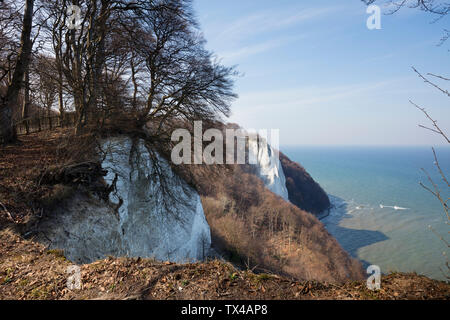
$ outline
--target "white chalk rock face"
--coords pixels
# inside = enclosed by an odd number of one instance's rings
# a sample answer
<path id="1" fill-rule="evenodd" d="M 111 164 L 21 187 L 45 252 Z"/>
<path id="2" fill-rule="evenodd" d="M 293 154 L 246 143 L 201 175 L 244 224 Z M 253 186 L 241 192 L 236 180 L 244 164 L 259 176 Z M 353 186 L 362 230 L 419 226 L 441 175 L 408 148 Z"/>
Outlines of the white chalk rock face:
<path id="1" fill-rule="evenodd" d="M 253 157 L 254 161 L 256 160 L 257 172 L 258 175 L 268 189 L 279 196 L 288 201 L 288 191 L 286 185 L 286 180 L 278 154 L 266 141 L 259 139 L 260 140 L 249 144 L 249 158 Z"/>
<path id="2" fill-rule="evenodd" d="M 182 262 L 203 260 L 208 255 L 211 243 L 210 229 L 204 214 L 200 197 L 197 192 L 173 172 L 167 161 L 156 153 L 149 151 L 142 140 L 133 141 L 127 137 L 119 137 L 106 140 L 102 146 L 105 156 L 101 166 L 109 172 L 105 178 L 109 185 L 115 184 L 115 188 L 110 194 L 109 204 L 97 199 L 78 196 L 47 221 L 42 223 L 41 230 L 45 235 L 46 240 L 50 240 L 50 248 L 64 249 L 66 257 L 75 262 L 88 263 L 109 256 L 107 255 L 152 258 L 165 261 Z"/>
<path id="3" fill-rule="evenodd" d="M 124 248 L 129 256 L 153 257 L 159 260 L 168 260 L 178 262 L 184 262 L 188 260 L 199 260 L 206 257 L 211 243 L 210 229 L 205 217 L 200 197 L 196 191 L 174 173 L 165 159 L 159 156 L 156 152 L 150 153 L 141 139 L 133 143 L 129 137 L 112 139 L 106 142 L 103 147 L 106 152 L 106 157 L 101 166 L 109 172 L 105 178 L 108 184 L 112 184 L 117 175 L 116 190 L 110 194 L 110 201 L 120 206 L 118 210 L 123 238 Z"/>

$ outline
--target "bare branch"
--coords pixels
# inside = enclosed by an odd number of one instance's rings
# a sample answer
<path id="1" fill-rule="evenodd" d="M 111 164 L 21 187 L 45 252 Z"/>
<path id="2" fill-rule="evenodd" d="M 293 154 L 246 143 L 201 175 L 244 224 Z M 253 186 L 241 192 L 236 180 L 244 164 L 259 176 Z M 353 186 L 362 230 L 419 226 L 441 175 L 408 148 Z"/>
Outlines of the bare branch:
<path id="1" fill-rule="evenodd" d="M 416 74 L 417 73 L 419 77 L 423 79 L 425 83 L 427 83 L 434 87 L 446 95 L 450 97 L 450 92 L 448 90 L 444 89 L 441 88 L 441 87 L 430 81 L 418 71 L 413 67 L 412 68 Z"/>
<path id="2" fill-rule="evenodd" d="M 426 74 L 446 81 L 450 81 L 450 79 L 448 78 L 446 78 L 442 76 L 433 74 L 434 73 L 428 73 Z"/>
<path id="3" fill-rule="evenodd" d="M 435 165 L 438 169 L 439 172 L 443 180 L 447 185 L 450 189 L 450 184 L 447 179 L 445 175 L 440 166 L 436 153 L 435 148 L 432 148 L 435 161 Z"/>
<path id="4" fill-rule="evenodd" d="M 428 187 L 421 182 L 419 184 L 425 189 L 434 195 L 441 203 L 443 207 L 446 214 L 448 220 L 450 220 L 449 209 L 447 202 L 448 201 L 444 201 L 441 195 L 440 191 L 438 187 L 432 179 L 431 177 L 426 170 L 422 168 L 422 170 L 426 175 L 428 180 L 432 185 L 434 190 L 433 190 L 429 187 Z"/>
<path id="5" fill-rule="evenodd" d="M 450 139 L 447 136 L 440 128 L 437 124 L 437 121 L 431 118 L 431 117 L 424 108 L 421 107 L 416 104 L 410 100 L 410 103 L 413 105 L 425 114 L 426 117 L 432 122 L 434 129 L 421 125 L 419 125 L 419 127 L 427 129 L 439 134 L 440 135 L 448 142 L 446 143 L 450 143 Z"/>

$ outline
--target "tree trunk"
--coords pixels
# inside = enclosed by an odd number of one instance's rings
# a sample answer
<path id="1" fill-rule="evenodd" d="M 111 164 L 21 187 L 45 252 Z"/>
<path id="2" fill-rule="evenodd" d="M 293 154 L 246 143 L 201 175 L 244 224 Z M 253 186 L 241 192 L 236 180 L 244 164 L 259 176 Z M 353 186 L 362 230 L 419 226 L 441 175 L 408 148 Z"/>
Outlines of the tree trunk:
<path id="1" fill-rule="evenodd" d="M 25 6 L 21 37 L 21 43 L 20 50 L 18 55 L 14 72 L 10 83 L 9 83 L 6 95 L 2 100 L 2 104 L 0 110 L 0 133 L 3 139 L 3 143 L 8 143 L 16 141 L 16 134 L 12 119 L 13 108 L 18 106 L 17 105 L 19 93 L 22 86 L 23 78 L 25 73 L 28 68 L 32 47 L 32 43 L 31 36 L 34 0 L 27 0 Z"/>
<path id="2" fill-rule="evenodd" d="M 29 122 L 28 122 L 30 107 L 30 86 L 29 71 L 28 69 L 25 73 L 25 82 L 24 87 L 25 85 L 24 92 L 24 98 L 22 110 L 22 120 L 25 126 L 27 136 L 30 132 L 29 131 Z"/>
<path id="3" fill-rule="evenodd" d="M 63 77 L 61 68 L 59 65 L 59 72 L 58 77 L 59 75 L 58 84 L 58 102 L 59 108 L 60 126 L 63 127 L 64 118 L 64 114 L 65 110 L 64 109 L 63 90 Z"/>
<path id="4" fill-rule="evenodd" d="M 48 117 L 49 127 L 50 132 L 53 128 L 52 119 L 50 112 L 49 110 L 48 114 L 50 115 Z"/>
<path id="5" fill-rule="evenodd" d="M 12 119 L 12 109 L 8 107 L 7 102 L 7 101 L 2 99 L 2 107 L 0 110 L 0 128 L 1 138 L 0 142 L 4 143 L 5 144 L 11 142 L 13 142 L 16 138 L 16 137 L 13 126 Z"/>
<path id="6" fill-rule="evenodd" d="M 76 112 L 75 125 L 75 134 L 79 136 L 82 132 L 83 126 L 83 121 L 85 114 L 85 104 L 84 99 L 82 95 L 75 95 L 74 99 Z"/>
<path id="7" fill-rule="evenodd" d="M 38 109 L 37 118 L 38 128 L 38 132 L 41 132 L 42 131 L 41 122 L 41 114 L 40 109 Z"/>

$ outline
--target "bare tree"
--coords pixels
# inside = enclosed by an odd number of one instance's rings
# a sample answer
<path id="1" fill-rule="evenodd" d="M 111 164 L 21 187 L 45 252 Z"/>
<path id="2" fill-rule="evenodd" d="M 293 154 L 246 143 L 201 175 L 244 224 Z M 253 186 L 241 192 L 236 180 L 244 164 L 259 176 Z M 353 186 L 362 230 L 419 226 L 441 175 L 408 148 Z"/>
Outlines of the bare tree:
<path id="1" fill-rule="evenodd" d="M 112 29 L 120 32 L 111 35 L 113 41 L 107 43 L 107 59 L 108 71 L 119 74 L 118 65 L 122 68 L 120 72 L 128 84 L 130 97 L 128 106 L 136 115 L 138 127 L 152 122 L 154 136 L 160 136 L 172 119 L 210 119 L 229 114 L 229 103 L 235 96 L 232 90 L 232 81 L 230 77 L 234 72 L 232 68 L 227 68 L 212 60 L 212 54 L 204 49 L 204 40 L 197 29 L 196 23 L 190 10 L 189 1 L 160 1 L 158 9 L 132 12 L 116 11 Z"/>
<path id="2" fill-rule="evenodd" d="M 54 69 L 55 64 L 53 58 L 42 55 L 36 58 L 32 69 L 35 76 L 35 92 L 34 96 L 39 102 L 43 109 L 44 109 L 49 122 L 49 129 L 52 129 L 53 127 L 51 116 L 52 116 L 52 109 L 57 98 L 58 94 L 58 81 L 57 70 Z"/>
<path id="3" fill-rule="evenodd" d="M 29 63 L 32 49 L 32 41 L 31 36 L 34 4 L 34 0 L 26 0 L 24 9 L 24 13 L 21 34 L 20 47 L 15 64 L 14 71 L 8 71 L 8 74 L 12 75 L 7 87 L 6 94 L 0 97 L 0 134 L 3 140 L 3 143 L 7 143 L 15 141 L 16 135 L 12 120 L 13 108 L 17 105 L 19 93 L 23 85 L 23 79 Z"/>
<path id="4" fill-rule="evenodd" d="M 205 49 L 205 43 L 192 12 L 191 0 L 38 0 L 39 13 L 36 17 L 37 25 L 42 32 L 36 36 L 41 52 L 51 58 L 52 63 L 50 75 L 57 86 L 57 100 L 61 121 L 64 117 L 64 100 L 69 100 L 74 107 L 76 115 L 76 133 L 80 132 L 89 124 L 93 127 L 111 117 L 132 120 L 131 127 L 141 128 L 146 124 L 152 123 L 154 137 L 161 136 L 171 131 L 171 124 L 175 120 L 214 120 L 230 114 L 230 102 L 237 96 L 232 92 L 234 69 L 223 66 Z M 8 126 L 2 125 L 3 136 L 15 136 L 11 115 L 18 91 L 24 87 L 24 102 L 22 108 L 22 118 L 29 116 L 29 78 L 34 76 L 26 72 L 22 59 L 12 59 L 16 53 L 7 54 L 2 48 L 2 67 L 10 63 L 12 72 L 3 72 L 0 81 L 8 78 L 9 98 L 5 97 L 2 109 L 2 123 L 12 123 Z M 33 8 L 29 8 L 24 19 L 22 34 L 25 40 L 23 49 L 10 38 L 0 36 L 0 42 L 8 42 L 11 48 L 20 49 L 27 65 L 32 44 L 30 37 Z M 69 28 L 68 23 L 72 17 L 69 9 L 74 5 L 80 8 L 80 28 Z M 4 15 L 5 19 L 18 20 L 13 14 L 5 14 L 19 10 L 11 1 Z M 27 5 L 34 2 L 26 1 Z"/>

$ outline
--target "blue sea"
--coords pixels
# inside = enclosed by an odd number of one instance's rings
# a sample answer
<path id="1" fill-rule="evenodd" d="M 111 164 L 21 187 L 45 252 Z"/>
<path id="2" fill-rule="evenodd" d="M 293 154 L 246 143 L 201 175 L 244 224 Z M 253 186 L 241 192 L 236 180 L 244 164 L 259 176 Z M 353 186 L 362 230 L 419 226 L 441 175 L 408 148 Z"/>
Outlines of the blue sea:
<path id="1" fill-rule="evenodd" d="M 446 280 L 445 276 L 448 246 L 439 238 L 439 234 L 449 243 L 449 226 L 446 215 L 440 202 L 431 194 L 419 185 L 419 181 L 431 186 L 426 175 L 421 169 L 424 168 L 441 188 L 443 199 L 450 197 L 449 190 L 442 180 L 434 164 L 434 159 L 431 147 L 290 147 L 280 149 L 293 160 L 301 164 L 329 195 L 333 206 L 329 216 L 322 220 L 328 230 L 339 242 L 343 248 L 353 256 L 361 260 L 366 265 L 379 265 L 383 273 L 396 271 L 405 272 L 415 272 L 440 280 Z M 436 150 L 441 168 L 450 178 L 450 147 L 438 147 Z"/>

